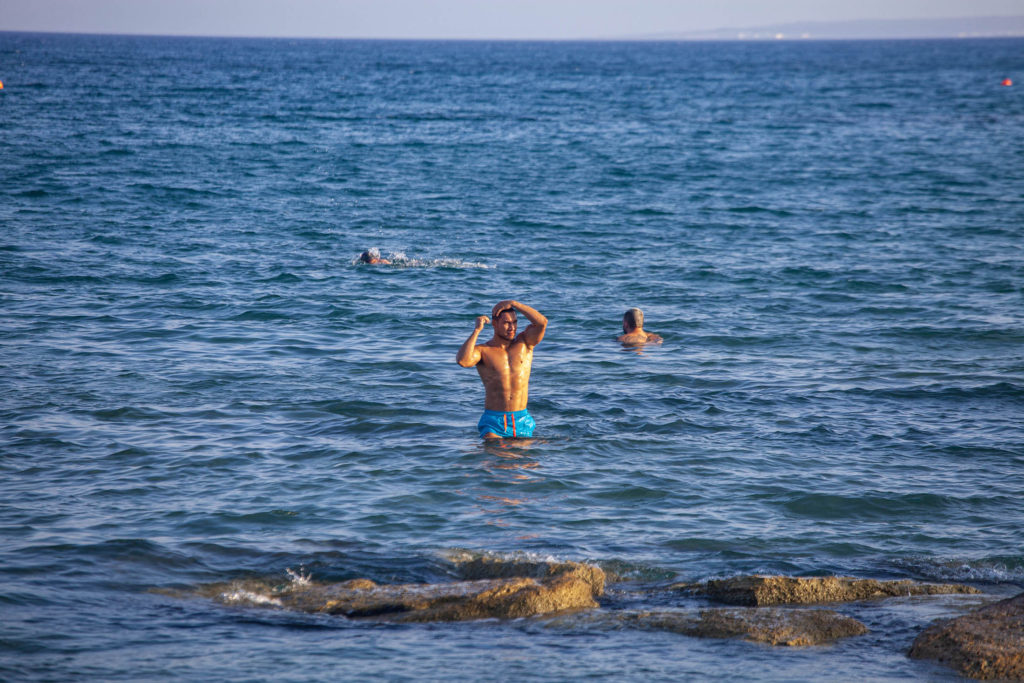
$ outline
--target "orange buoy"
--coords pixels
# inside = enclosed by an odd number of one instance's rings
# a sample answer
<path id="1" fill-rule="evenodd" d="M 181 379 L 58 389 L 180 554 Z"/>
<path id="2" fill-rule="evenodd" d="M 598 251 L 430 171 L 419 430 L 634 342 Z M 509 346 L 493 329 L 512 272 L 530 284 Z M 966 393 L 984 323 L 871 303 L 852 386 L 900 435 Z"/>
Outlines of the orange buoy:
<path id="1" fill-rule="evenodd" d="M 0 90 L 4 89 L 3 88 L 3 83 L 4 82 L 0 81 Z"/>
<path id="2" fill-rule="evenodd" d="M 1002 82 L 1002 86 L 1009 87 L 1013 85 L 1013 81 L 1009 78 L 1005 78 Z"/>

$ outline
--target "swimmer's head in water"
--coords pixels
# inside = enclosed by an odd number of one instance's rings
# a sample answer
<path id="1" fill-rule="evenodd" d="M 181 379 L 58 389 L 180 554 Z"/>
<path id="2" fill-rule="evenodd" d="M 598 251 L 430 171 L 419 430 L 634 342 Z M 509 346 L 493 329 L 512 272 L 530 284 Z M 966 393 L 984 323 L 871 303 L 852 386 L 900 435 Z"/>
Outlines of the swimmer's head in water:
<path id="1" fill-rule="evenodd" d="M 511 340 L 515 338 L 517 326 L 517 314 L 513 308 L 507 308 L 492 317 L 492 325 L 497 335 L 503 339 Z"/>
<path id="2" fill-rule="evenodd" d="M 623 330 L 627 332 L 631 330 L 643 328 L 644 313 L 638 308 L 631 308 L 624 314 L 623 323 Z"/>
<path id="3" fill-rule="evenodd" d="M 379 249 L 375 248 L 370 248 L 362 253 L 360 256 L 360 261 L 367 263 L 374 263 L 380 259 L 380 253 Z"/>

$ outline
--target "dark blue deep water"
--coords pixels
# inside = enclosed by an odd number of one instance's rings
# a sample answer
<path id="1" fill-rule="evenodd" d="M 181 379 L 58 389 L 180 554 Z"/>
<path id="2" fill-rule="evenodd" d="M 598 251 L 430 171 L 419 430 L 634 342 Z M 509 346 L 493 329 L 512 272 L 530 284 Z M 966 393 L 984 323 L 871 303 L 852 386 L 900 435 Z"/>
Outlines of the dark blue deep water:
<path id="1" fill-rule="evenodd" d="M 1024 587 L 1024 86 L 999 87 L 1004 76 L 1024 81 L 1023 40 L 725 44 L 386 42 L 97 37 L 0 33 L 0 496 L 0 678 L 12 680 L 664 679 L 952 679 L 946 668 L 905 658 L 906 648 L 925 624 L 963 608 L 948 597 L 848 607 L 872 632 L 828 647 L 782 648 L 623 629 L 559 628 L 539 620 L 396 626 L 166 595 L 216 581 L 306 573 L 326 582 L 365 576 L 382 583 L 452 580 L 446 554 L 458 549 L 595 562 L 621 576 L 601 608 L 687 606 L 659 586 L 753 572 L 966 581 L 994 600 Z M 548 334 L 536 351 L 529 403 L 539 427 L 534 442 L 482 446 L 475 431 L 484 396 L 475 372 L 453 362 L 476 317 L 504 297 L 522 300 L 549 316 Z M 616 345 L 622 312 L 639 305 L 665 344 L 638 353 Z M 355 256 L 372 246 L 393 258 L 390 267 L 356 265 Z"/>

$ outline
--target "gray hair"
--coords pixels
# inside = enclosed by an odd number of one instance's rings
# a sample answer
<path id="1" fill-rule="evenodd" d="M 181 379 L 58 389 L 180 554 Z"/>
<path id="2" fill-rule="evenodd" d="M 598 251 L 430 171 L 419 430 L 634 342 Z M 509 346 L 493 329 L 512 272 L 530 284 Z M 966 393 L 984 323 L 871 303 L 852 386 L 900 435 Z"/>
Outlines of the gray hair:
<path id="1" fill-rule="evenodd" d="M 623 323 L 633 329 L 641 329 L 643 326 L 644 316 L 642 311 L 638 308 L 631 308 L 624 313 Z"/>

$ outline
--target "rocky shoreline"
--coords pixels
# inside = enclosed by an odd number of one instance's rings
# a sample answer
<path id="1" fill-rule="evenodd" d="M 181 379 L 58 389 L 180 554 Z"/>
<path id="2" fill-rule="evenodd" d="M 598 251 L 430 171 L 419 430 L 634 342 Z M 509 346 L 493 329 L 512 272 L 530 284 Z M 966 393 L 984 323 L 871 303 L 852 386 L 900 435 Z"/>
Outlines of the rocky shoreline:
<path id="1" fill-rule="evenodd" d="M 965 676 L 978 679 L 1024 680 L 1024 592 L 1017 596 L 988 605 L 961 617 L 935 622 L 917 637 L 909 653 L 912 658 L 937 660 Z"/>
<path id="2" fill-rule="evenodd" d="M 594 627 L 662 631 L 702 638 L 740 638 L 773 646 L 821 646 L 868 633 L 868 628 L 856 618 L 822 607 L 911 596 L 978 595 L 982 592 L 970 586 L 836 577 L 741 576 L 698 583 L 669 584 L 668 593 L 691 596 L 709 604 L 700 608 L 600 609 L 606 585 L 616 579 L 594 564 L 511 558 L 464 552 L 447 557 L 458 580 L 438 583 L 380 584 L 365 578 L 335 583 L 319 583 L 302 576 L 285 583 L 253 579 L 203 585 L 187 594 L 169 591 L 160 592 L 205 597 L 225 604 L 268 607 L 396 623 L 450 622 L 483 619 L 543 618 L 547 627 L 590 625 Z M 918 636 L 909 653 L 911 658 L 936 660 L 969 677 L 1024 680 L 1024 593 L 1013 598 L 990 604 L 960 617 L 936 622 Z"/>

